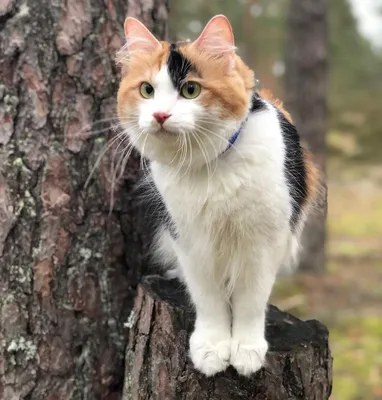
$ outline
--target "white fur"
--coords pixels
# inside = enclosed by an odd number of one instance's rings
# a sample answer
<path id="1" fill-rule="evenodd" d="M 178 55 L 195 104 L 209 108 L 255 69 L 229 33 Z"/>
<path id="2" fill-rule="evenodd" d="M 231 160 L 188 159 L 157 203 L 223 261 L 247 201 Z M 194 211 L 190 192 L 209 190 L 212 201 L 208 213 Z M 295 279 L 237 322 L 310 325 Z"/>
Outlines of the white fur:
<path id="1" fill-rule="evenodd" d="M 232 364 L 241 374 L 248 375 L 256 371 L 263 365 L 268 346 L 264 337 L 266 305 L 277 274 L 282 265 L 293 258 L 298 246 L 298 238 L 292 234 L 289 222 L 292 210 L 288 187 L 284 172 L 285 149 L 276 112 L 270 104 L 265 110 L 250 115 L 234 145 L 223 154 L 227 141 L 240 126 L 242 121 L 227 121 L 223 124 L 206 122 L 203 118 L 209 115 L 214 119 L 214 112 L 205 110 L 198 101 L 179 98 L 164 67 L 154 79 L 155 97 L 150 100 L 142 100 L 139 110 L 138 128 L 126 127 L 133 143 L 144 155 L 151 159 L 151 171 L 153 180 L 164 200 L 179 235 L 175 241 L 164 228 L 158 234 L 158 253 L 161 259 L 172 265 L 176 264 L 189 291 L 197 313 L 195 328 L 190 341 L 190 354 L 196 368 L 208 375 L 212 375 Z M 163 124 L 167 132 L 162 131 L 151 115 L 156 111 L 164 111 L 173 115 Z M 198 136 L 196 126 L 202 126 L 214 133 L 197 137 L 205 147 L 204 156 L 193 136 Z M 189 140 L 188 152 L 180 154 L 180 144 Z"/>

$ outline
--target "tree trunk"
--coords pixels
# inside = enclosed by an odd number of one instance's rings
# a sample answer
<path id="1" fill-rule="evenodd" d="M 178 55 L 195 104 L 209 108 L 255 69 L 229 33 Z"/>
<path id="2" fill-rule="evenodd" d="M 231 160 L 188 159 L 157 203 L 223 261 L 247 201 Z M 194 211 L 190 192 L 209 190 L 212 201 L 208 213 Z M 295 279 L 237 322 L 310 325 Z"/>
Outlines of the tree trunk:
<path id="1" fill-rule="evenodd" d="M 313 152 L 316 164 L 320 167 L 324 183 L 325 173 L 325 160 L 326 150 L 325 137 L 327 117 L 327 63 L 328 59 L 327 52 L 327 0 L 291 0 L 288 21 L 288 36 L 286 58 L 286 108 L 291 112 L 304 143 Z M 300 266 L 302 270 L 319 272 L 325 269 L 325 227 L 327 206 L 326 201 L 326 187 L 323 183 L 314 212 L 308 222 L 303 235 L 303 252 Z"/>
<path id="2" fill-rule="evenodd" d="M 112 186 L 110 182 L 110 153 L 105 154 L 87 189 L 84 184 L 99 153 L 112 134 L 109 122 L 93 124 L 102 119 L 116 117 L 115 101 L 118 82 L 117 70 L 114 64 L 115 53 L 123 44 L 123 22 L 126 14 L 138 16 L 162 38 L 166 33 L 167 0 L 42 0 L 38 1 L 2 0 L 0 4 L 0 306 L 0 399 L 8 400 L 25 399 L 82 399 L 118 399 L 122 393 L 126 331 L 124 323 L 127 319 L 143 263 L 142 254 L 147 242 L 141 214 L 132 193 L 132 186 L 138 175 L 138 158 L 133 156 L 127 168 L 125 178 L 118 183 L 110 216 L 109 209 Z M 91 131 L 106 128 L 97 140 Z"/>
<path id="3" fill-rule="evenodd" d="M 129 319 L 130 337 L 126 355 L 126 367 L 124 393 L 124 400 L 204 400 L 234 400 L 238 399 L 279 400 L 297 399 L 312 400 L 328 400 L 332 386 L 332 360 L 328 344 L 328 330 L 318 322 L 313 320 L 304 322 L 270 305 L 268 312 L 266 335 L 270 346 L 266 366 L 259 372 L 249 379 L 239 376 L 232 368 L 211 378 L 207 378 L 193 369 L 187 354 L 188 341 L 194 322 L 194 314 L 181 288 L 172 281 L 167 281 L 162 278 L 153 276 L 146 278 L 139 288 L 133 311 Z"/>

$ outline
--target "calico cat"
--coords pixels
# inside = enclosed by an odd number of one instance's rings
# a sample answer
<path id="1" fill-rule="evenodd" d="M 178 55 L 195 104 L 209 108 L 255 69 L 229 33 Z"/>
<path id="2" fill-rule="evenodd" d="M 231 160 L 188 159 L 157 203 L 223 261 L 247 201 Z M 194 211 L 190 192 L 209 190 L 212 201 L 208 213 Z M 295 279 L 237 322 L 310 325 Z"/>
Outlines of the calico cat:
<path id="1" fill-rule="evenodd" d="M 234 39 L 231 26 L 226 17 L 219 15 L 213 18 L 194 42 L 167 43 L 159 41 L 136 19 L 127 18 L 125 22 L 126 45 L 119 54 L 123 74 L 118 95 L 118 113 L 121 123 L 133 146 L 150 161 L 150 173 L 155 192 L 159 193 L 170 216 L 158 232 L 155 249 L 161 261 L 175 269 L 186 286 L 196 310 L 196 322 L 190 341 L 190 355 L 195 367 L 209 377 L 232 364 L 240 374 L 249 375 L 259 370 L 264 363 L 268 346 L 264 336 L 266 307 L 277 272 L 296 263 L 299 246 L 299 236 L 317 190 L 317 173 L 307 152 L 301 148 L 298 134 L 288 113 L 267 93 L 254 91 L 254 74 L 235 53 Z"/>

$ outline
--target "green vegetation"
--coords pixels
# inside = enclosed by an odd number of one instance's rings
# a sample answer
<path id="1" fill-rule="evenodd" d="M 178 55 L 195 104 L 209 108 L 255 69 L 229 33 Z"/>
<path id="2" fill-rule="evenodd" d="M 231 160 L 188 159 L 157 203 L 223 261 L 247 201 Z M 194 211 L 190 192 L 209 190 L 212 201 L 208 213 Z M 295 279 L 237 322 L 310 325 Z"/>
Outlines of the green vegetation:
<path id="1" fill-rule="evenodd" d="M 337 130 L 344 134 L 351 135 L 357 140 L 359 152 L 353 157 L 357 160 L 379 161 L 379 154 L 375 146 L 381 143 L 382 118 L 380 116 L 380 105 L 382 101 L 382 55 L 373 51 L 370 43 L 360 35 L 356 27 L 355 19 L 351 13 L 350 8 L 346 0 L 337 0 L 330 3 L 329 15 L 330 37 L 330 64 L 331 70 L 329 104 L 331 117 L 330 126 L 332 130 Z"/>
<path id="2" fill-rule="evenodd" d="M 328 252 L 328 272 L 323 276 L 315 276 L 307 275 L 292 277 L 278 283 L 275 289 L 272 302 L 303 319 L 317 318 L 329 328 L 331 348 L 334 361 L 334 383 L 332 400 L 361 400 L 382 399 L 382 213 L 382 188 L 380 184 L 381 170 L 375 167 L 363 168 L 343 163 L 340 170 L 338 159 L 335 170 L 329 169 L 329 176 L 336 176 L 329 181 Z M 347 172 L 340 174 L 341 169 Z"/>
<path id="3" fill-rule="evenodd" d="M 333 399 L 374 399 L 381 398 L 382 394 L 382 383 L 381 379 L 382 367 L 382 329 L 381 318 L 374 316 L 364 316 L 360 317 L 352 317 L 344 318 L 331 329 L 331 345 L 334 358 L 334 367 L 336 372 Z"/>

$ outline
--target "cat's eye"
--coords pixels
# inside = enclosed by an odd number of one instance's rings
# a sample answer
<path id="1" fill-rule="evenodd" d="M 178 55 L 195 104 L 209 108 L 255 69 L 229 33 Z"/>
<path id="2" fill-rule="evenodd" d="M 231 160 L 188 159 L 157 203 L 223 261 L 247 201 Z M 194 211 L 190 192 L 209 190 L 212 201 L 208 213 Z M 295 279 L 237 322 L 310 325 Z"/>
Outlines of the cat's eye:
<path id="1" fill-rule="evenodd" d="M 154 95 L 154 90 L 153 86 L 146 82 L 145 82 L 141 84 L 140 89 L 140 93 L 144 98 L 149 99 L 153 97 Z"/>
<path id="2" fill-rule="evenodd" d="M 201 85 L 196 82 L 190 81 L 183 84 L 183 85 L 180 92 L 182 96 L 188 99 L 193 99 L 199 96 L 199 95 L 201 91 Z"/>

